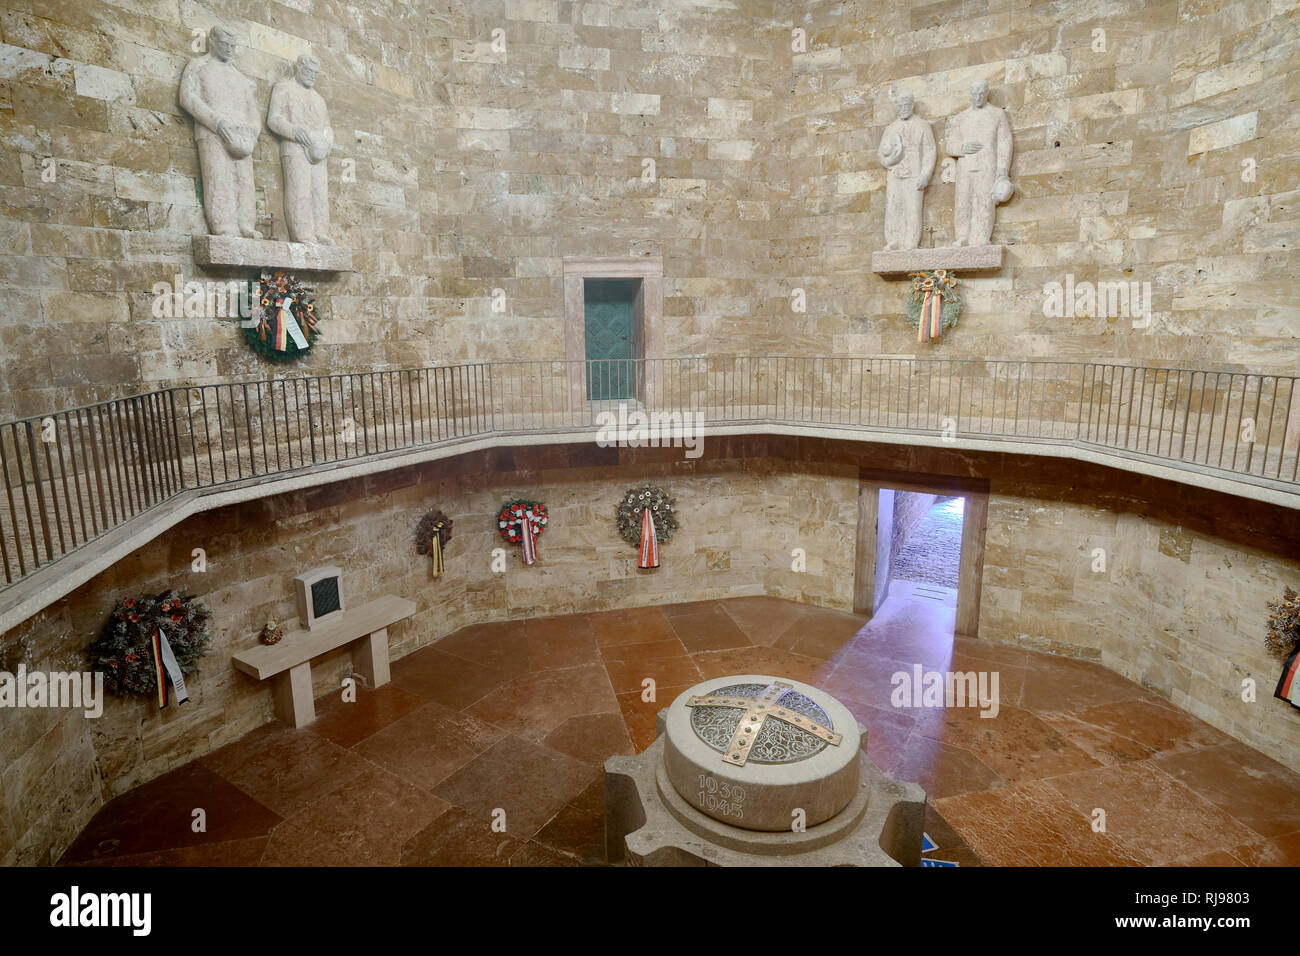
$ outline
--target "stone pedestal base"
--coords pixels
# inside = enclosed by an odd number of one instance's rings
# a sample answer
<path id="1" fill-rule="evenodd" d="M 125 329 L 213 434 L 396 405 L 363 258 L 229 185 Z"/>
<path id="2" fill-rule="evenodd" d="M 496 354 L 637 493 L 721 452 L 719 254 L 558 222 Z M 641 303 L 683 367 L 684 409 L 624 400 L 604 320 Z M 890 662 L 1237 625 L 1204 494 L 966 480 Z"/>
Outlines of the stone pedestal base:
<path id="1" fill-rule="evenodd" d="M 1001 268 L 1004 247 L 1000 245 L 962 246 L 874 252 L 872 256 L 872 272 L 883 275 L 904 275 L 913 272 L 943 269 L 966 272 L 996 270 Z"/>
<path id="2" fill-rule="evenodd" d="M 352 255 L 350 249 L 338 246 L 253 239 L 235 236 L 208 236 L 193 236 L 193 253 L 196 265 L 210 267 L 242 267 L 330 272 L 352 271 Z"/>
<path id="3" fill-rule="evenodd" d="M 605 762 L 606 810 L 606 850 L 608 862 L 647 866 L 919 866 L 925 795 L 919 784 L 894 781 L 883 774 L 866 755 L 866 732 L 862 733 L 858 793 L 838 815 L 803 832 L 762 832 L 734 827 L 701 813 L 681 798 L 667 778 L 663 762 L 664 739 L 662 735 L 641 756 L 613 756 Z"/>

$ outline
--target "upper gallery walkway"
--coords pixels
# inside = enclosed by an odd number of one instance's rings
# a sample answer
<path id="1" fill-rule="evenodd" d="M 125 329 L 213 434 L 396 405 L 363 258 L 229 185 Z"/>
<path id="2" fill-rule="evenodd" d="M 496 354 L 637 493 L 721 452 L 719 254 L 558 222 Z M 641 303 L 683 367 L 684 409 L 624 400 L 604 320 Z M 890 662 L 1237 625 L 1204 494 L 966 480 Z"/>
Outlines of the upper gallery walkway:
<path id="1" fill-rule="evenodd" d="M 553 360 L 463 365 L 176 387 L 0 424 L 0 465 L 6 490 L 0 502 L 0 634 L 193 513 L 253 498 L 499 445 L 594 441 L 604 444 L 678 446 L 694 457 L 708 436 L 759 434 L 799 435 L 1074 458 L 1300 509 L 1300 401 L 1294 376 L 1077 362 L 845 357 L 722 356 L 581 362 Z"/>

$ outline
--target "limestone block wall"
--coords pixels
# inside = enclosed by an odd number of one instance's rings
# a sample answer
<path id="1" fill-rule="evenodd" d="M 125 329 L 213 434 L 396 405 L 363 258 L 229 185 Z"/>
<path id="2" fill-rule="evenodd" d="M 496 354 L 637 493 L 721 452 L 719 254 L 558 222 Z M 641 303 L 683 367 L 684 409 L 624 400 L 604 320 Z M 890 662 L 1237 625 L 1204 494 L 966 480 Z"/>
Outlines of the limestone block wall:
<path id="1" fill-rule="evenodd" d="M 0 286 L 0 378 L 0 417 L 37 414 L 161 385 L 248 379 L 283 373 L 253 356 L 230 319 L 155 316 L 151 289 L 159 281 L 246 278 L 254 271 L 195 271 L 190 235 L 205 232 L 191 122 L 177 103 L 177 85 L 194 37 L 219 21 L 239 36 L 236 66 L 256 82 L 258 103 L 308 48 L 323 64 L 317 87 L 329 108 L 338 151 L 328 160 L 334 235 L 353 250 L 356 272 L 316 281 L 324 338 L 294 371 L 337 372 L 497 359 L 563 357 L 563 256 L 663 256 L 665 342 L 671 355 L 747 352 L 749 316 L 760 306 L 770 237 L 769 186 L 758 172 L 776 93 L 788 77 L 763 29 L 771 3 L 749 0 L 737 5 L 546 0 L 342 0 L 119 4 L 4 0 L 0 11 Z M 254 154 L 259 230 L 286 239 L 277 144 L 265 131 Z M 505 312 L 491 309 L 498 288 L 504 294 Z"/>
<path id="2" fill-rule="evenodd" d="M 1300 10 L 1294 2 L 1131 0 L 1108 3 L 1025 4 L 1008 0 L 790 0 L 781 4 L 783 43 L 789 49 L 789 29 L 805 31 L 808 52 L 790 54 L 792 94 L 782 98 L 767 175 L 789 191 L 771 210 L 785 232 L 773 241 L 772 272 L 807 290 L 808 314 L 793 317 L 803 347 L 854 354 L 925 353 L 947 358 L 1006 356 L 1218 367 L 1227 365 L 1292 374 L 1300 368 L 1300 315 L 1292 303 L 1255 292 L 1277 275 L 1291 300 L 1297 290 L 1300 167 L 1299 78 Z M 1009 110 L 1016 151 L 1010 172 L 1019 192 L 1000 208 L 992 241 L 1007 244 L 1004 269 L 991 277 L 965 277 L 964 316 L 938 349 L 918 347 L 902 313 L 902 283 L 872 275 L 869 255 L 883 245 L 884 171 L 875 159 L 881 133 L 897 113 L 892 97 L 907 88 L 940 139 L 946 118 L 969 106 L 968 88 L 976 78 L 989 82 L 991 103 Z M 1129 317 L 1044 316 L 1044 285 L 1076 280 L 1150 283 L 1153 314 L 1148 328 L 1134 328 Z M 925 226 L 937 246 L 951 242 L 953 187 L 938 168 L 926 195 Z"/>
<path id="3" fill-rule="evenodd" d="M 397 658 L 471 623 L 763 593 L 850 610 L 856 513 L 856 468 L 850 465 L 807 466 L 774 458 L 654 461 L 621 470 L 614 456 L 561 447 L 545 453 L 483 454 L 255 501 L 190 518 L 0 639 L 0 670 L 84 670 L 83 648 L 98 634 L 110 610 L 125 596 L 186 588 L 212 611 L 213 643 L 197 677 L 187 682 L 192 702 L 160 711 L 148 700 L 109 698 L 102 718 L 87 721 L 79 710 L 3 710 L 0 738 L 0 864 L 52 862 L 104 800 L 274 720 L 269 684 L 257 684 L 231 667 L 230 653 L 249 646 L 266 620 L 295 622 L 292 576 L 325 563 L 341 566 L 347 600 L 355 604 L 387 592 L 409 597 L 420 607 L 416 617 L 390 628 L 391 653 Z M 662 567 L 653 573 L 636 569 L 636 550 L 616 535 L 614 504 L 629 487 L 644 482 L 660 484 L 676 497 L 681 532 L 662 546 Z M 529 569 L 495 528 L 500 505 L 516 496 L 545 500 L 552 520 L 538 542 L 541 561 Z M 412 534 L 422 512 L 436 506 L 455 521 L 443 578 L 431 578 L 428 559 L 415 553 Z M 316 694 L 327 694 L 352 669 L 345 650 L 313 664 Z M 191 571 L 191 551 L 198 546 L 207 552 L 207 571 Z M 506 574 L 492 572 L 495 548 L 506 548 Z M 806 570 L 792 571 L 791 549 L 806 551 Z"/>

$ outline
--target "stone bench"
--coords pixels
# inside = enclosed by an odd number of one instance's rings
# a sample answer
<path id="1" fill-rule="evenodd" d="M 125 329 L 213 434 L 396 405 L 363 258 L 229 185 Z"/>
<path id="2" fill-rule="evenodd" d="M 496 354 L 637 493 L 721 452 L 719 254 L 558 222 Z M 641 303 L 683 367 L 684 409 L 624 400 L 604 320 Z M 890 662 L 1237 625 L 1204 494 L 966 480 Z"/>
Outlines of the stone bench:
<path id="1" fill-rule="evenodd" d="M 234 667 L 260 681 L 273 677 L 276 713 L 281 719 L 294 727 L 301 727 L 315 719 L 310 661 L 324 654 L 350 644 L 354 669 L 374 687 L 386 684 L 391 677 L 386 629 L 396 621 L 412 616 L 416 610 L 415 602 L 392 595 L 387 595 L 355 609 L 346 610 L 341 617 L 310 630 L 299 629 L 286 631 L 281 641 L 273 645 L 260 645 L 233 655 Z"/>

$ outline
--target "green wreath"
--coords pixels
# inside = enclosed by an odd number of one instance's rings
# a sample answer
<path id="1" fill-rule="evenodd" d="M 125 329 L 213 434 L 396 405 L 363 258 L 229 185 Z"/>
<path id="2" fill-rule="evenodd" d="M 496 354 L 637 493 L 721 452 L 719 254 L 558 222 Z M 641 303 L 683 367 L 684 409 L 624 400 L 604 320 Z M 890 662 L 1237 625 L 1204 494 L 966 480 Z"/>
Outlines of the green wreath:
<path id="1" fill-rule="evenodd" d="M 308 353 L 320 335 L 319 320 L 311 294 L 311 289 L 298 282 L 294 276 L 277 270 L 272 276 L 262 275 L 252 298 L 252 311 L 244 326 L 245 340 L 255 352 L 273 362 L 286 362 L 295 360 Z M 288 311 L 291 321 L 281 321 L 282 305 L 289 299 Z"/>
<path id="2" fill-rule="evenodd" d="M 631 545 L 639 547 L 642 527 L 642 513 L 648 506 L 651 510 L 658 539 L 666 543 L 679 528 L 675 513 L 675 499 L 670 499 L 662 488 L 646 485 L 628 490 L 619 501 L 616 511 L 616 524 L 620 536 Z"/>
<path id="3" fill-rule="evenodd" d="M 86 649 L 93 670 L 103 671 L 108 691 L 120 696 L 135 694 L 152 696 L 157 693 L 157 677 L 153 658 L 152 641 L 155 631 L 161 629 L 166 637 L 182 673 L 188 675 L 197 672 L 199 659 L 205 654 L 210 638 L 207 609 L 188 594 L 175 595 L 169 589 L 159 594 L 138 599 L 127 598 L 120 603 L 109 618 L 100 637 Z"/>
<path id="4" fill-rule="evenodd" d="M 907 320 L 913 330 L 919 334 L 922 307 L 927 291 L 937 291 L 942 300 L 941 317 L 941 333 L 946 332 L 957 324 L 957 320 L 963 303 L 957 276 L 943 269 L 910 273 L 911 281 L 905 312 Z"/>

